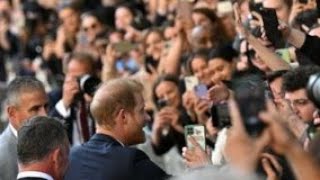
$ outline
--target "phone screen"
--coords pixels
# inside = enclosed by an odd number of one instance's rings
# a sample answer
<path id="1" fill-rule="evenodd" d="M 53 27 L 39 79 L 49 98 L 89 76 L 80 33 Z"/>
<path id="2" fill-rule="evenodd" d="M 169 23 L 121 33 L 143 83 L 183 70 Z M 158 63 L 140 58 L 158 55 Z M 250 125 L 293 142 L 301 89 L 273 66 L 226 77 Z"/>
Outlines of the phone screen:
<path id="1" fill-rule="evenodd" d="M 116 51 L 123 54 L 123 53 L 127 53 L 134 49 L 135 49 L 136 46 L 130 42 L 128 41 L 121 41 L 121 42 L 114 44 L 114 47 Z"/>
<path id="2" fill-rule="evenodd" d="M 186 143 L 187 143 L 187 147 L 192 149 L 194 147 L 193 145 L 188 138 L 188 137 L 192 136 L 204 151 L 206 147 L 205 138 L 205 129 L 203 125 L 188 125 L 184 127 Z"/>
<path id="3" fill-rule="evenodd" d="M 200 98 L 205 98 L 207 95 L 208 91 L 207 86 L 203 84 L 200 84 L 196 86 L 195 85 L 194 89 L 196 96 Z"/>

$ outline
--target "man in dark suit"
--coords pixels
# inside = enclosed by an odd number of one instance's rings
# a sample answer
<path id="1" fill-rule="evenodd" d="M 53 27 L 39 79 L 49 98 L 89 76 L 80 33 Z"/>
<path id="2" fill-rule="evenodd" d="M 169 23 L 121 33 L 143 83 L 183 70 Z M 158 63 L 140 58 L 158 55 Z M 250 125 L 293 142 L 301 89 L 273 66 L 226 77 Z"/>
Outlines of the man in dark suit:
<path id="1" fill-rule="evenodd" d="M 9 123 L 5 130 L 0 136 L 0 180 L 10 180 L 15 179 L 18 173 L 17 154 L 17 132 L 25 121 L 29 118 L 38 115 L 47 116 L 47 109 L 48 99 L 46 95 L 45 90 L 42 83 L 34 78 L 28 77 L 16 77 L 8 86 L 6 96 L 6 111 L 8 118 Z"/>
<path id="2" fill-rule="evenodd" d="M 164 179 L 169 176 L 151 161 L 143 151 L 128 146 L 145 142 L 145 137 L 143 129 L 145 125 L 145 121 L 148 117 L 145 112 L 144 107 L 144 100 L 142 94 L 143 88 L 141 84 L 133 80 L 124 78 L 112 80 L 105 83 L 100 87 L 93 98 L 90 108 L 92 114 L 96 122 L 96 134 L 87 142 L 80 146 L 72 148 L 70 156 L 70 165 L 65 177 L 66 180 L 85 180 L 89 179 L 100 180 L 108 179 L 117 180 L 124 180 L 128 179 L 133 180 L 143 179 L 150 180 Z"/>
<path id="3" fill-rule="evenodd" d="M 94 60 L 92 56 L 86 53 L 82 53 L 76 52 L 71 55 L 67 63 L 66 70 L 66 75 L 62 89 L 55 90 L 49 94 L 50 101 L 52 108 L 49 113 L 49 116 L 55 117 L 62 120 L 66 126 L 70 142 L 74 145 L 78 145 L 83 143 L 87 141 L 92 134 L 94 134 L 94 125 L 93 121 L 88 114 L 88 108 L 87 108 L 91 98 L 89 95 L 81 91 L 79 79 L 85 75 L 95 76 L 95 64 Z M 80 118 L 80 114 L 81 108 L 85 115 Z"/>
<path id="4" fill-rule="evenodd" d="M 38 116 L 29 120 L 19 129 L 18 134 L 18 140 L 17 151 L 19 167 L 19 173 L 17 179 L 20 180 L 62 180 L 68 165 L 69 145 L 68 137 L 66 132 L 62 124 L 58 120 L 48 117 Z"/>

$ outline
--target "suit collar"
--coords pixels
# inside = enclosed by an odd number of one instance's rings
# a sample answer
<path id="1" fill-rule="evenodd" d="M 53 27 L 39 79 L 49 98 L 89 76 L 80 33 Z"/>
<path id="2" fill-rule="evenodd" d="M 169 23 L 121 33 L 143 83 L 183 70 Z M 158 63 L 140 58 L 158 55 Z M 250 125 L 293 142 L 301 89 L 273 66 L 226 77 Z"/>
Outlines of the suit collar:
<path id="1" fill-rule="evenodd" d="M 91 139 L 93 141 L 108 141 L 109 143 L 113 143 L 117 145 L 123 146 L 124 148 L 124 144 L 120 141 L 109 135 L 103 134 L 96 134 L 92 136 Z"/>

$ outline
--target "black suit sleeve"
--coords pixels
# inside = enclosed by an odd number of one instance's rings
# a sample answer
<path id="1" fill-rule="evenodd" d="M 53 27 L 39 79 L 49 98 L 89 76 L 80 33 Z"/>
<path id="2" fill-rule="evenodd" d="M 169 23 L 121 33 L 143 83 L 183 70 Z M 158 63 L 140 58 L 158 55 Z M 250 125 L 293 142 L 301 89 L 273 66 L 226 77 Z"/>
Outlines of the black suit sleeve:
<path id="1" fill-rule="evenodd" d="M 167 174 L 159 167 L 151 161 L 145 153 L 139 150 L 137 150 L 135 151 L 134 160 L 134 170 L 133 172 L 134 178 L 131 179 L 148 180 L 152 179 L 155 180 L 163 180 L 168 178 L 171 177 Z"/>

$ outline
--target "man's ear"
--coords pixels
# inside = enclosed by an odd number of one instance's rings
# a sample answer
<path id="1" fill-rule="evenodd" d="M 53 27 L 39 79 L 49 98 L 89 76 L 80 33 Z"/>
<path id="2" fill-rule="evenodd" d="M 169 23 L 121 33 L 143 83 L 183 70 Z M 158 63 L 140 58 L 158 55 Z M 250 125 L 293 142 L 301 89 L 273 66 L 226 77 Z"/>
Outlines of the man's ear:
<path id="1" fill-rule="evenodd" d="M 57 148 L 51 152 L 49 156 L 50 160 L 49 162 L 53 163 L 52 164 L 52 166 L 54 170 L 56 173 L 59 172 L 60 167 L 62 164 L 63 163 L 67 163 L 65 162 L 61 162 L 63 161 L 63 157 L 62 150 L 61 148 Z"/>
<path id="2" fill-rule="evenodd" d="M 121 124 L 127 124 L 128 122 L 128 116 L 127 112 L 123 109 L 122 109 L 118 112 L 117 117 L 118 122 L 121 122 Z"/>
<path id="3" fill-rule="evenodd" d="M 6 109 L 7 114 L 9 119 L 14 120 L 16 119 L 16 112 L 15 114 L 16 110 L 16 107 L 12 106 L 8 106 Z"/>

